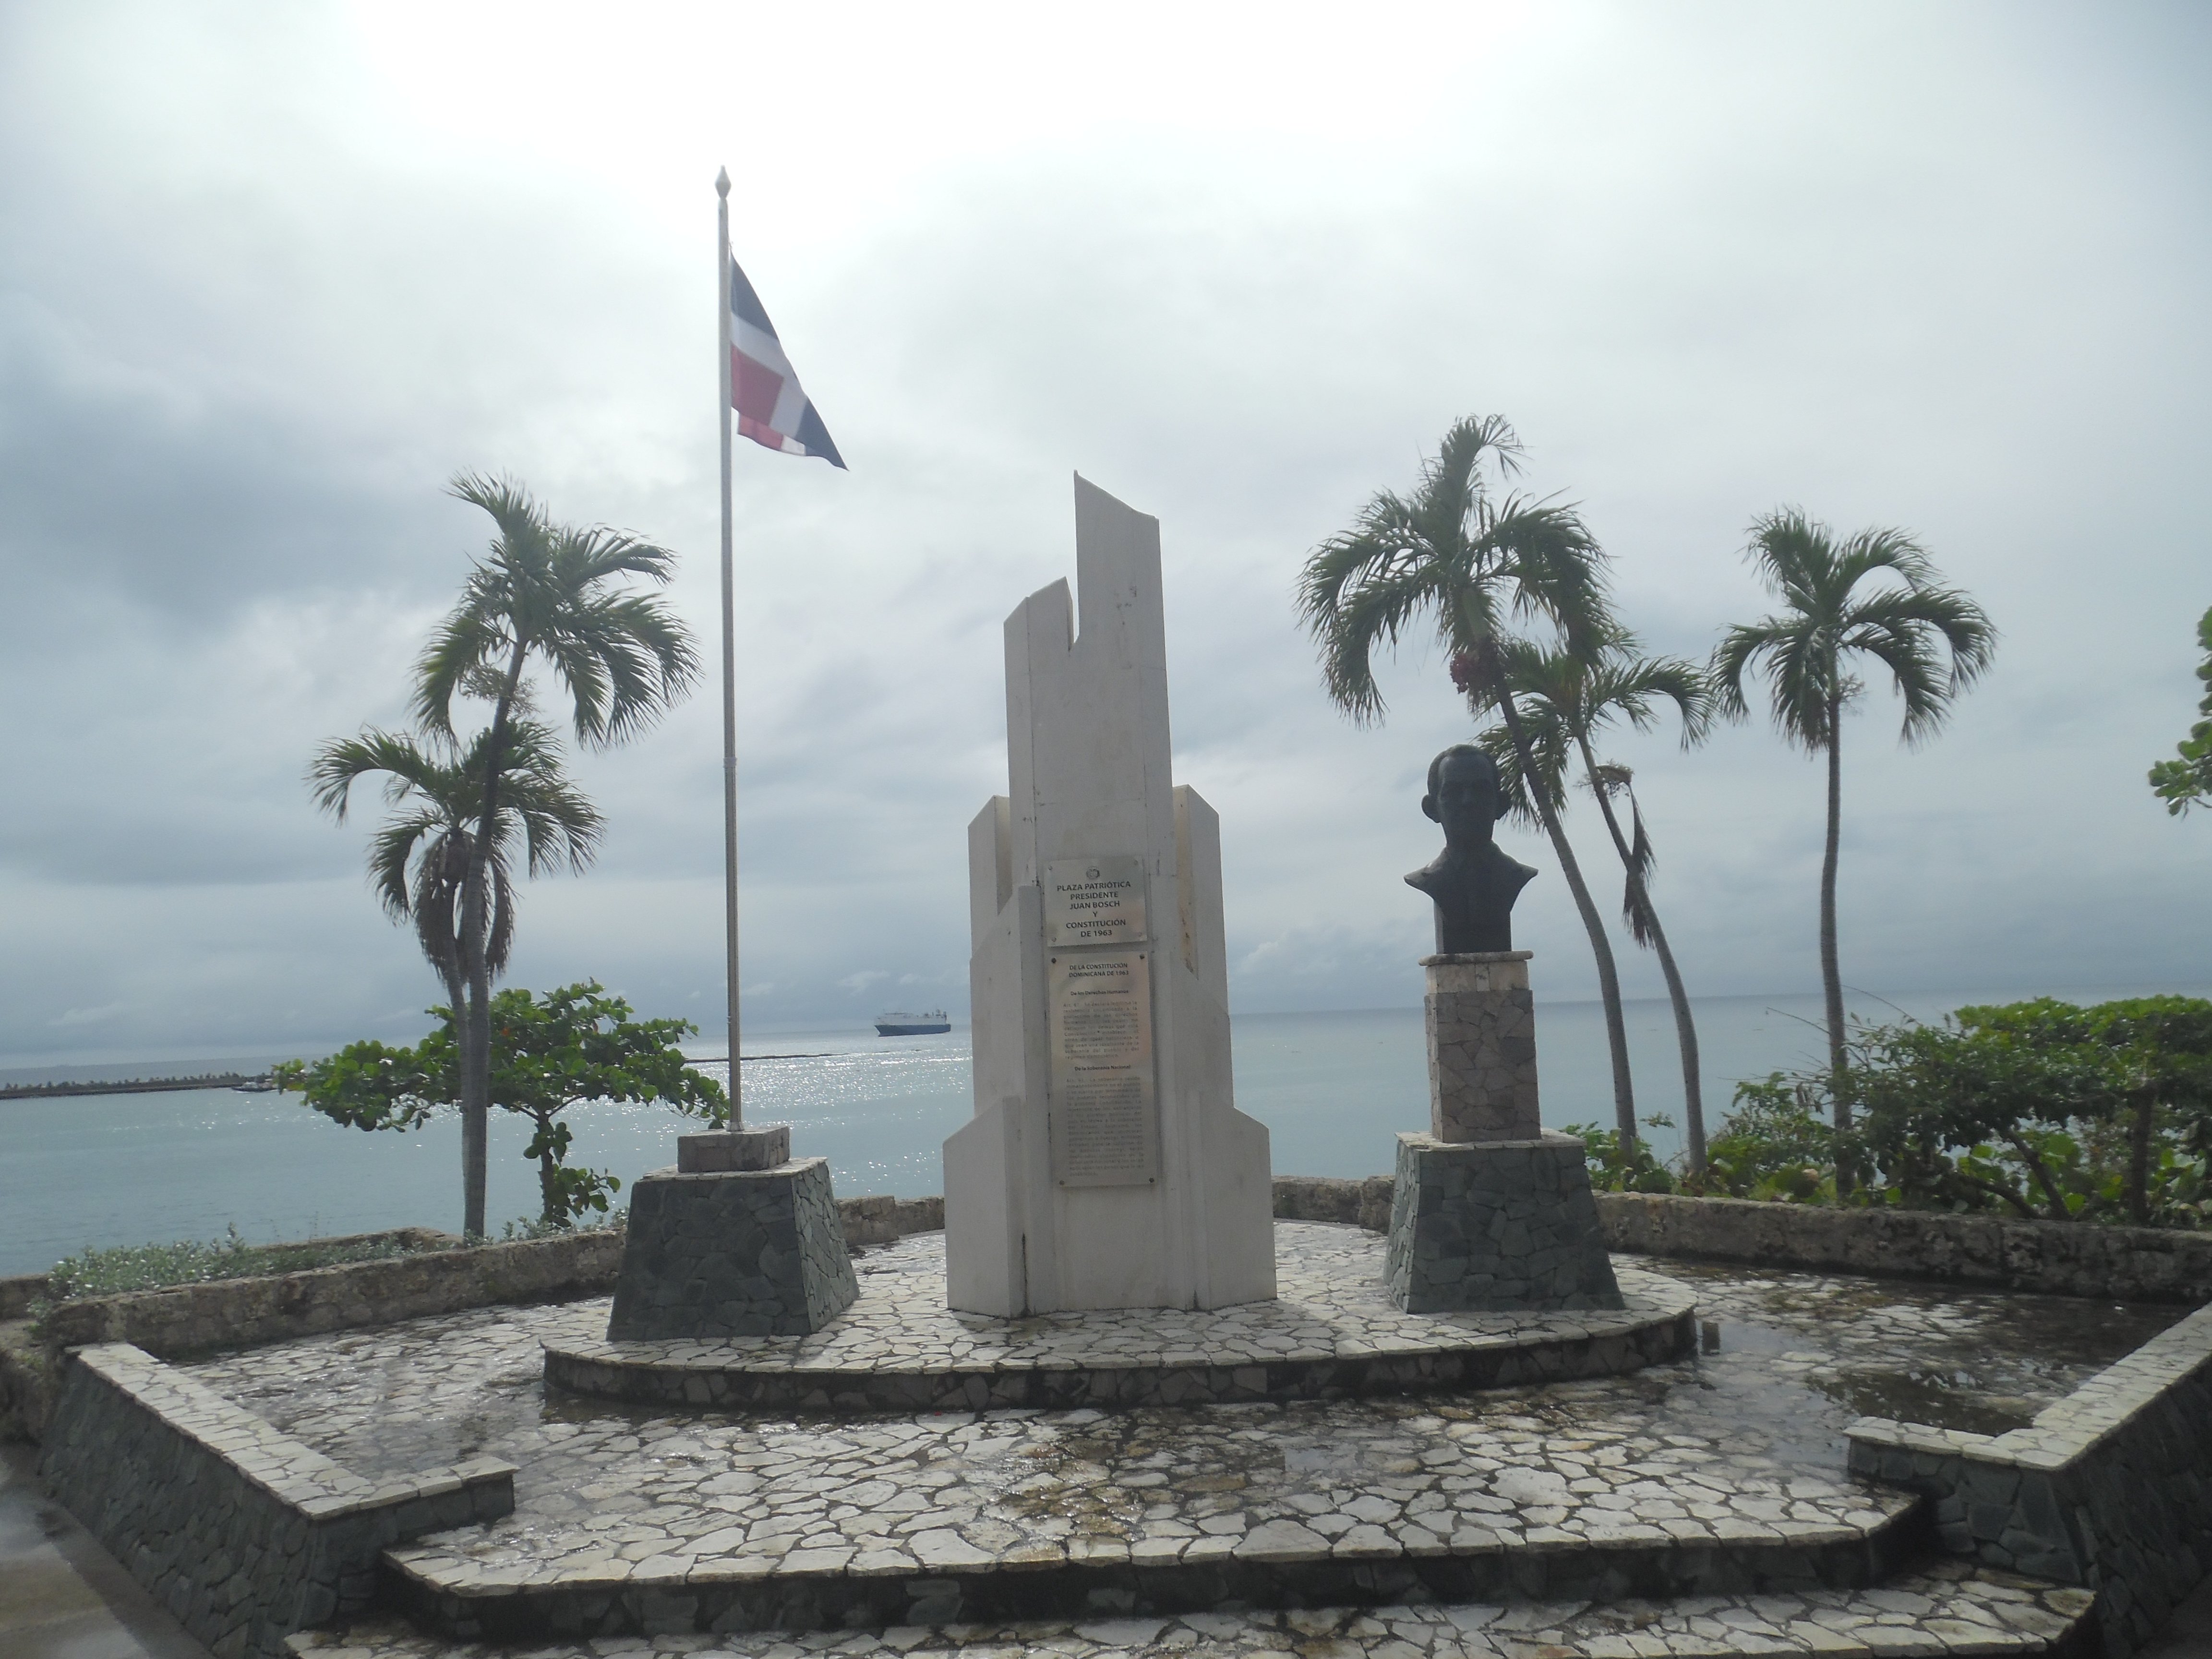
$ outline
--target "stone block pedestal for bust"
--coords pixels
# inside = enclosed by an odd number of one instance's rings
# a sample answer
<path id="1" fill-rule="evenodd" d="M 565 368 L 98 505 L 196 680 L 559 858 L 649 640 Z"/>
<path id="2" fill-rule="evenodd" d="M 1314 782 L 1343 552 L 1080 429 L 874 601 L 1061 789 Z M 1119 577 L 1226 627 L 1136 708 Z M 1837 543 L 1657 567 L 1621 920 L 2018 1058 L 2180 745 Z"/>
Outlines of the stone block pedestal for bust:
<path id="1" fill-rule="evenodd" d="M 678 1165 L 645 1175 L 632 1188 L 628 1232 L 608 1331 L 610 1340 L 809 1334 L 823 1328 L 854 1302 L 858 1291 L 825 1158 L 789 1159 L 787 1125 L 681 1137 Z"/>
<path id="2" fill-rule="evenodd" d="M 1599 1224 L 1581 1139 L 1542 1129 L 1540 1120 L 1533 1008 L 1525 951 L 1498 951 L 1425 957 L 1432 1133 L 1400 1135 L 1386 1268 L 1392 1299 L 1406 1311 L 1619 1310 L 1623 1304 Z"/>
<path id="3" fill-rule="evenodd" d="M 1527 966 L 1531 952 L 1502 951 L 1424 957 L 1427 982 L 1425 1008 L 1431 1089 L 1431 1133 L 1439 1141 L 1455 1143 L 1532 1139 L 1540 1133 L 1533 1001 Z"/>
<path id="4" fill-rule="evenodd" d="M 1386 1268 L 1392 1300 L 1405 1311 L 1616 1310 L 1622 1307 L 1588 1178 L 1583 1141 L 1554 1131 L 1528 1140 L 1453 1144 L 1413 1133 L 1400 1134 Z"/>

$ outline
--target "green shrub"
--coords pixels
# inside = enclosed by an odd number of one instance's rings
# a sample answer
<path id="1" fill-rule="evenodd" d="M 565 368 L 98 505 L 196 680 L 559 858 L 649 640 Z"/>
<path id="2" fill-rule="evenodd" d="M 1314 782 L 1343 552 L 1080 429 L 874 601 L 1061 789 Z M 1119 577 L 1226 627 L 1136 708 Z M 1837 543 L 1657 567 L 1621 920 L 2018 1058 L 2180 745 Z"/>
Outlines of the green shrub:
<path id="1" fill-rule="evenodd" d="M 1825 1068 L 1738 1084 L 1732 1109 L 1708 1145 L 1708 1168 L 1701 1178 L 1657 1161 L 1641 1139 L 1625 1155 L 1613 1132 L 1587 1124 L 1569 1127 L 1585 1139 L 1593 1186 L 1601 1190 L 1680 1193 L 1795 1202 L 1837 1202 L 1838 1163 L 1851 1172 L 1848 1203 L 2190 1228 L 2212 1225 L 2212 1001 L 2163 995 L 2081 1007 L 2049 999 L 1960 1009 L 1941 1024 L 1858 1024 L 1850 1036 L 1847 1079 L 1857 1127 L 1841 1134 L 1830 1127 L 1832 1080 Z"/>
<path id="2" fill-rule="evenodd" d="M 232 1225 L 224 1238 L 204 1243 L 189 1241 L 87 1250 L 57 1263 L 49 1276 L 49 1297 L 56 1301 L 168 1288 L 184 1285 L 283 1273 L 453 1248 L 441 1243 L 413 1243 L 394 1239 L 325 1241 L 252 1244 Z"/>
<path id="3" fill-rule="evenodd" d="M 1735 1091 L 1734 1106 L 1708 1144 L 1708 1168 L 1703 1181 L 1691 1184 L 1702 1194 L 1771 1200 L 1806 1201 L 1833 1198 L 1836 1133 L 1821 1115 L 1819 1096 L 1802 1082 L 1775 1073 L 1763 1081 L 1740 1083 Z"/>
<path id="4" fill-rule="evenodd" d="M 1618 1131 L 1592 1124 L 1568 1125 L 1565 1132 L 1583 1139 L 1592 1187 L 1597 1190 L 1668 1193 L 1676 1189 L 1677 1177 L 1655 1158 L 1645 1139 L 1638 1137 L 1624 1151 Z M 1672 1120 L 1660 1115 L 1641 1120 L 1648 1127 L 1673 1127 Z"/>

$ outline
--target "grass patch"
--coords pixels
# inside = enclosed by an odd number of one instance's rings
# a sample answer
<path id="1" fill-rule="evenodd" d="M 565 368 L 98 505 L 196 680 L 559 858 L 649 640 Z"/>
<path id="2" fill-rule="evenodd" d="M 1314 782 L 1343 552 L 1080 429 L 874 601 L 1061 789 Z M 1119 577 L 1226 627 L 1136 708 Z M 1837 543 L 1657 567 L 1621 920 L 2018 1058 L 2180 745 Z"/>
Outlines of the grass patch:
<path id="1" fill-rule="evenodd" d="M 264 1276 L 413 1255 L 452 1247 L 406 1243 L 399 1240 L 313 1241 L 260 1244 L 248 1243 L 233 1225 L 224 1238 L 206 1242 L 185 1242 L 88 1250 L 57 1263 L 49 1278 L 49 1298 L 62 1301 L 236 1279 Z"/>
<path id="2" fill-rule="evenodd" d="M 520 1218 L 505 1223 L 500 1242 L 525 1242 L 578 1235 L 620 1231 L 627 1227 L 628 1214 L 626 1206 L 597 1212 L 589 1211 L 564 1223 L 550 1223 L 538 1218 Z"/>

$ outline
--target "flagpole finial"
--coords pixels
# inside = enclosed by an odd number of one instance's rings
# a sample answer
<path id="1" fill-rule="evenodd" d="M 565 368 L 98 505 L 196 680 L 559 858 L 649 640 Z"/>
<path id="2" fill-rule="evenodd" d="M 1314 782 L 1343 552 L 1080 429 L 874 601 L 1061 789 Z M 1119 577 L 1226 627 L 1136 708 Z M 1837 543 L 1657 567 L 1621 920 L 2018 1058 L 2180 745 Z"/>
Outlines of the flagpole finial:
<path id="1" fill-rule="evenodd" d="M 730 178 L 726 167 L 719 170 L 715 184 L 718 195 L 726 200 L 731 186 Z"/>

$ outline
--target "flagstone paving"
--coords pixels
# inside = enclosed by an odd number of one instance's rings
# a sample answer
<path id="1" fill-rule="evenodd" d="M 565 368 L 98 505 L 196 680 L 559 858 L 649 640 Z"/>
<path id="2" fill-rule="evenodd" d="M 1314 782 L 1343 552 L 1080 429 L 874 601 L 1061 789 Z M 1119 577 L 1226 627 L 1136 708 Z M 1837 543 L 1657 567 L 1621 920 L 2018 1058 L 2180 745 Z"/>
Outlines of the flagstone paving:
<path id="1" fill-rule="evenodd" d="M 569 1390 L 614 1399 L 749 1411 L 925 1411 L 1018 1407 L 1109 1408 L 1421 1392 L 1443 1388 L 1492 1387 L 1622 1372 L 1682 1356 L 1695 1340 L 1689 1293 L 1672 1280 L 1647 1278 L 1623 1310 L 1409 1314 L 1393 1305 L 1379 1273 L 1380 1240 L 1352 1226 L 1277 1223 L 1278 1297 L 1213 1310 L 1098 1310 L 1006 1320 L 953 1311 L 945 1305 L 942 1232 L 916 1235 L 861 1257 L 858 1300 L 825 1329 L 805 1336 L 613 1342 L 592 1325 L 552 1327 L 545 1334 L 547 1380 Z"/>
<path id="2" fill-rule="evenodd" d="M 505 1597 L 547 1627 L 590 1630 L 712 1622 L 938 1623 L 993 1605 L 984 1579 L 1134 1606 L 1152 1584 L 1214 1583 L 1249 1601 L 1259 1571 L 1289 1600 L 1418 1598 L 1442 1566 L 1486 1562 L 1509 1599 L 1587 1579 L 1619 1599 L 1652 1560 L 1677 1589 L 1729 1591 L 1863 1583 L 1888 1570 L 1865 1546 L 1905 1516 L 1911 1498 L 1847 1479 L 1842 1430 L 1864 1411 L 1979 1429 L 2023 1421 L 2179 1312 L 1620 1257 L 1624 1291 L 1654 1298 L 1687 1289 L 1717 1329 L 1719 1352 L 1625 1376 L 1443 1397 L 1099 1411 L 954 1413 L 861 1419 L 666 1413 L 548 1395 L 538 1373 L 543 1339 L 603 1328 L 606 1303 L 488 1310 L 285 1344 L 191 1366 L 193 1374 L 361 1474 L 418 1468 L 488 1454 L 517 1463 L 515 1515 L 485 1528 L 439 1535 L 389 1555 L 431 1609 L 459 1628 Z M 1381 1240 L 1353 1230 L 1308 1226 L 1329 1249 L 1381 1256 Z M 861 1262 L 927 1285 L 923 1250 Z M 1569 1566 L 1564 1576 L 1527 1569 L 1545 1558 Z M 762 1586 L 782 1599 L 738 1604 Z"/>
<path id="3" fill-rule="evenodd" d="M 1068 1659 L 1120 1659 L 1121 1656 L 1179 1656 L 1181 1659 L 1717 1659 L 1742 1654 L 1817 1654 L 1837 1659 L 1869 1656 L 2027 1655 L 2052 1652 L 2088 1612 L 2089 1593 L 1947 1563 L 1879 1588 L 1612 1604 L 1429 1605 L 1191 1613 L 1183 1616 L 789 1632 L 693 1633 L 507 1645 L 461 1641 L 388 1620 L 292 1638 L 302 1659 L 776 1659 L 836 1654 L 851 1659 L 1018 1659 L 1037 1653 Z"/>

